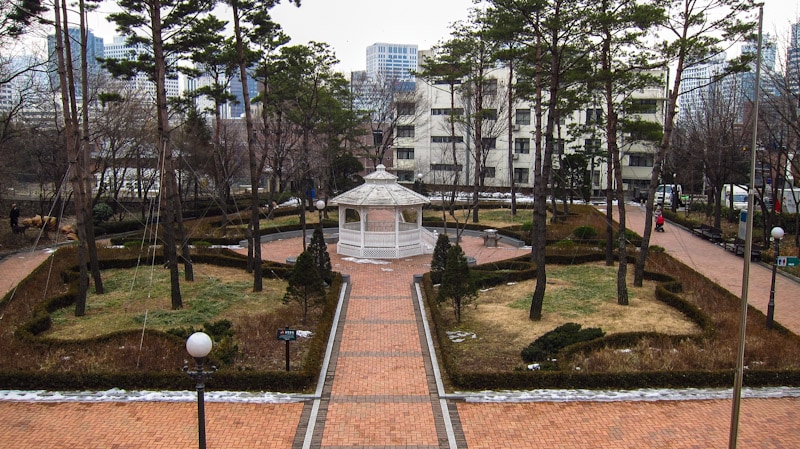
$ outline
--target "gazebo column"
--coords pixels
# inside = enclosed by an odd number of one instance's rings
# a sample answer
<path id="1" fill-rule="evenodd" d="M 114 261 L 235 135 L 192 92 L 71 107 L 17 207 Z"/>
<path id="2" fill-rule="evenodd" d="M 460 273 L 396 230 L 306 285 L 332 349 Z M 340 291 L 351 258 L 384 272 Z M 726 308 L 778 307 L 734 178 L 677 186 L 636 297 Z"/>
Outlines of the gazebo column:
<path id="1" fill-rule="evenodd" d="M 416 213 L 417 221 L 416 228 L 418 239 L 418 249 L 422 254 L 424 251 L 424 246 L 422 242 L 423 235 L 422 232 L 422 206 L 416 206 Z"/>
<path id="2" fill-rule="evenodd" d="M 397 206 L 394 209 L 394 228 L 395 234 L 394 238 L 395 248 L 395 257 L 400 258 L 399 236 L 400 210 Z"/>
<path id="3" fill-rule="evenodd" d="M 360 221 L 360 246 L 359 250 L 360 257 L 365 257 L 364 250 L 365 252 L 365 235 L 367 224 L 367 214 L 366 211 L 368 210 L 362 207 L 358 209 L 359 213 Z"/>

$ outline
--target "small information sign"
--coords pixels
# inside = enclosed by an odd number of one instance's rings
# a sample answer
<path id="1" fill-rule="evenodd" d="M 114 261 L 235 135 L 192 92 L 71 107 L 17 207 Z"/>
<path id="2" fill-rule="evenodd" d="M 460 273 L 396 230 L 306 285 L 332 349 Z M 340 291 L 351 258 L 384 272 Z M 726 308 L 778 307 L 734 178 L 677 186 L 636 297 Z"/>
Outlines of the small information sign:
<path id="1" fill-rule="evenodd" d="M 297 332 L 295 329 L 291 329 L 285 328 L 287 329 L 278 329 L 277 334 L 277 339 L 284 341 L 295 341 L 297 338 Z"/>
<path id="2" fill-rule="evenodd" d="M 777 259 L 777 266 L 785 267 L 789 267 L 798 266 L 800 259 L 794 256 L 778 256 Z"/>

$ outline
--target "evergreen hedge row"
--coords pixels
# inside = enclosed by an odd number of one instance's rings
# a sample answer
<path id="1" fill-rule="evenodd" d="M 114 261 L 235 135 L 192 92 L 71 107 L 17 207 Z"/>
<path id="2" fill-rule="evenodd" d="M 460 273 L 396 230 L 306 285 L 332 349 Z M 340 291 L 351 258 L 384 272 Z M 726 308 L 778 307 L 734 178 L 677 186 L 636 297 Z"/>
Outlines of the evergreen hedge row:
<path id="1" fill-rule="evenodd" d="M 708 371 L 704 370 L 620 373 L 588 373 L 540 370 L 536 371 L 520 370 L 501 373 L 482 372 L 472 366 L 461 366 L 455 358 L 453 344 L 448 337 L 442 319 L 442 310 L 435 300 L 435 292 L 428 273 L 422 279 L 421 284 L 433 324 L 434 336 L 441 353 L 440 361 L 455 388 L 466 390 L 491 390 L 557 388 L 616 389 L 651 388 L 689 388 L 728 387 L 733 381 L 733 372 L 729 370 L 721 371 Z M 623 348 L 633 346 L 645 338 L 667 340 L 677 342 L 687 339 L 699 339 L 711 337 L 715 331 L 713 321 L 696 306 L 683 299 L 679 294 L 682 290 L 681 282 L 664 273 L 645 272 L 645 279 L 658 282 L 655 293 L 655 298 L 678 310 L 700 327 L 701 333 L 689 335 L 669 335 L 652 332 L 636 332 L 612 334 L 601 338 L 568 346 L 559 353 L 558 359 L 563 360 L 578 352 L 588 352 L 608 347 Z M 526 280 L 535 276 L 535 265 L 531 263 L 525 264 L 527 257 L 520 257 L 503 263 L 479 265 L 472 270 L 476 276 L 486 282 L 502 282 L 513 276 L 525 276 Z M 800 372 L 790 371 L 759 370 L 745 372 L 744 383 L 750 387 L 800 385 Z M 580 254 L 572 251 L 570 255 L 548 253 L 546 259 L 549 264 L 581 264 L 605 259 L 605 253 L 587 252 Z M 484 274 L 494 269 L 504 270 L 503 275 L 492 276 Z M 506 270 L 517 270 L 515 275 L 504 274 Z M 631 255 L 629 262 L 635 261 Z"/>
<path id="2" fill-rule="evenodd" d="M 315 384 L 321 368 L 343 282 L 342 276 L 336 273 L 328 291 L 318 327 L 312 336 L 306 358 L 299 370 L 284 372 L 237 371 L 235 366 L 218 370 L 212 377 L 214 388 L 220 390 L 251 391 L 305 391 Z M 187 388 L 187 377 L 176 367 L 175 372 L 42 372 L 0 371 L 0 387 L 7 389 L 20 389 L 77 390 L 118 388 L 135 389 L 183 390 Z M 142 334 L 140 330 L 122 331 L 82 340 L 66 341 L 39 336 L 52 327 L 50 313 L 62 308 L 74 305 L 77 297 L 77 266 L 61 275 L 69 285 L 67 293 L 53 297 L 41 304 L 32 312 L 32 318 L 18 328 L 14 335 L 26 344 L 51 347 L 91 346 L 113 341 L 119 337 Z M 243 268 L 247 260 L 234 252 L 227 255 L 224 251 L 217 255 L 211 254 L 193 255 L 193 262 Z M 132 268 L 137 264 L 137 257 L 102 260 L 101 269 L 118 268 Z M 291 270 L 290 266 L 270 262 L 265 264 L 264 276 L 286 276 Z M 174 340 L 179 346 L 184 340 L 167 332 L 147 329 L 144 333 L 152 338 Z M 48 265 L 43 263 L 27 279 Z M 156 263 L 164 263 L 159 258 Z M 8 294 L 4 301 L 10 300 Z"/>

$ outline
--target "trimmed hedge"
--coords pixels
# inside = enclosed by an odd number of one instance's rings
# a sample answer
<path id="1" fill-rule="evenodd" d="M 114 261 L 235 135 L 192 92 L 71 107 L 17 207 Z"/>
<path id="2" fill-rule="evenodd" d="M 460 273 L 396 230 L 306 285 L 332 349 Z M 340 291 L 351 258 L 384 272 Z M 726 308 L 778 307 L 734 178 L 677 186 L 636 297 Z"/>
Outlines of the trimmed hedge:
<path id="1" fill-rule="evenodd" d="M 313 387 L 320 372 L 343 281 L 342 275 L 336 273 L 327 294 L 320 321 L 309 343 L 307 355 L 300 369 L 288 372 L 237 371 L 235 366 L 218 370 L 212 377 L 214 388 L 241 391 L 304 391 Z M 123 373 L 102 371 L 92 372 L 37 372 L 0 371 L 0 387 L 8 389 L 65 389 L 74 390 L 120 388 L 130 388 L 173 390 L 183 390 L 187 388 L 187 377 L 175 368 L 176 372 L 133 372 Z M 17 329 L 15 336 L 23 340 L 26 344 L 64 347 L 87 346 L 109 342 L 121 337 L 134 335 L 138 338 L 143 333 L 139 330 L 122 331 L 82 340 L 65 341 L 38 336 L 50 328 L 51 324 L 50 312 L 73 305 L 76 299 L 78 274 L 76 266 L 61 275 L 69 285 L 67 293 L 52 298 L 42 303 L 33 311 L 32 318 Z M 222 250 L 219 255 L 205 254 L 193 256 L 194 262 L 242 268 L 246 265 L 246 258 L 230 251 Z M 101 260 L 101 269 L 134 267 L 137 261 L 136 257 Z M 270 262 L 265 264 L 264 276 L 282 276 L 292 269 L 286 265 Z M 182 339 L 171 333 L 148 329 L 144 332 L 149 338 L 171 340 L 178 346 L 184 343 Z M 28 276 L 26 280 L 48 265 L 42 264 Z M 9 301 L 9 293 L 3 301 Z"/>
<path id="2" fill-rule="evenodd" d="M 453 343 L 447 336 L 443 325 L 441 308 L 435 302 L 435 296 L 430 277 L 427 273 L 422 279 L 421 285 L 433 324 L 434 335 L 441 354 L 440 360 L 454 387 L 466 390 L 560 388 L 612 388 L 616 389 L 722 387 L 729 386 L 733 380 L 733 373 L 729 371 L 686 371 L 599 373 L 518 370 L 501 373 L 473 371 L 471 366 L 460 366 L 454 356 Z M 645 279 L 658 282 L 655 293 L 655 298 L 678 310 L 700 327 L 700 333 L 691 335 L 668 335 L 651 332 L 637 332 L 612 334 L 596 339 L 567 346 L 558 353 L 557 359 L 564 359 L 577 352 L 597 350 L 607 347 L 630 347 L 645 338 L 666 339 L 676 342 L 686 339 L 699 339 L 711 337 L 715 331 L 713 321 L 696 306 L 683 299 L 679 294 L 682 290 L 682 284 L 673 277 L 663 273 L 645 272 Z M 765 386 L 800 385 L 800 372 L 790 371 L 759 371 L 747 371 L 744 380 L 747 385 L 752 387 Z M 578 264 L 606 259 L 603 252 L 572 253 L 568 255 L 547 253 L 547 263 Z M 499 269 L 522 268 L 528 257 L 519 257 L 499 264 L 487 264 L 473 268 L 474 273 L 490 270 L 495 267 Z M 535 267 L 532 263 L 529 270 L 521 270 L 517 273 L 535 274 Z M 499 279 L 503 276 L 493 277 L 487 276 L 488 279 Z M 635 261 L 632 255 L 628 262 Z M 723 289 L 713 284 L 715 289 Z"/>

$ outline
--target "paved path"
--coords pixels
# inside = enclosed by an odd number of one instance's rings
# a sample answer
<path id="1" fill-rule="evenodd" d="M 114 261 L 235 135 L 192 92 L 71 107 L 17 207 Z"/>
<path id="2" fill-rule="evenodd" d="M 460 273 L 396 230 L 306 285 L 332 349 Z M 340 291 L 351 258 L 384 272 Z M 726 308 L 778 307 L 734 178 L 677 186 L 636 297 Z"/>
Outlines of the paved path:
<path id="1" fill-rule="evenodd" d="M 380 265 L 343 259 L 331 252 L 334 269 L 350 276 L 351 290 L 342 307 L 332 356 L 320 398 L 316 403 L 262 404 L 207 403 L 208 448 L 347 448 L 426 449 L 454 447 L 485 448 L 727 448 L 731 404 L 729 400 L 622 402 L 467 403 L 439 398 L 421 322 L 422 315 L 411 293 L 412 275 L 428 271 L 429 256 L 420 256 Z M 0 402 L 0 446 L 14 448 L 196 448 L 195 404 L 189 403 L 32 403 Z M 800 399 L 745 399 L 742 403 L 739 448 L 800 448 Z M 465 251 L 481 262 L 508 258 L 529 250 L 509 248 L 484 248 L 479 239 L 465 238 Z M 280 261 L 301 251 L 301 239 L 287 239 L 263 245 L 264 257 Z M 733 272 L 742 260 L 722 251 L 715 265 L 716 271 Z M 668 233 L 657 235 L 655 243 L 677 252 L 667 240 L 670 234 L 680 242 L 678 231 L 668 227 Z M 701 253 L 709 251 L 696 245 L 705 242 L 685 239 L 683 246 Z M 795 326 L 790 315 L 776 315 L 783 325 Z M 0 262 L 0 273 L 13 266 L 14 260 Z M 633 210 L 630 227 L 638 232 Z M 700 262 L 698 266 L 707 270 L 708 264 Z"/>
<path id="2" fill-rule="evenodd" d="M 742 293 L 744 259 L 729 252 L 720 246 L 693 235 L 682 227 L 666 223 L 664 233 L 652 233 L 651 244 L 663 247 L 667 253 L 699 272 L 740 298 Z M 775 292 L 775 320 L 800 336 L 800 284 L 784 276 L 777 276 Z M 748 303 L 766 313 L 771 283 L 771 268 L 763 264 L 753 262 L 750 268 Z M 645 209 L 642 205 L 626 204 L 628 228 L 642 235 L 644 231 Z"/>

